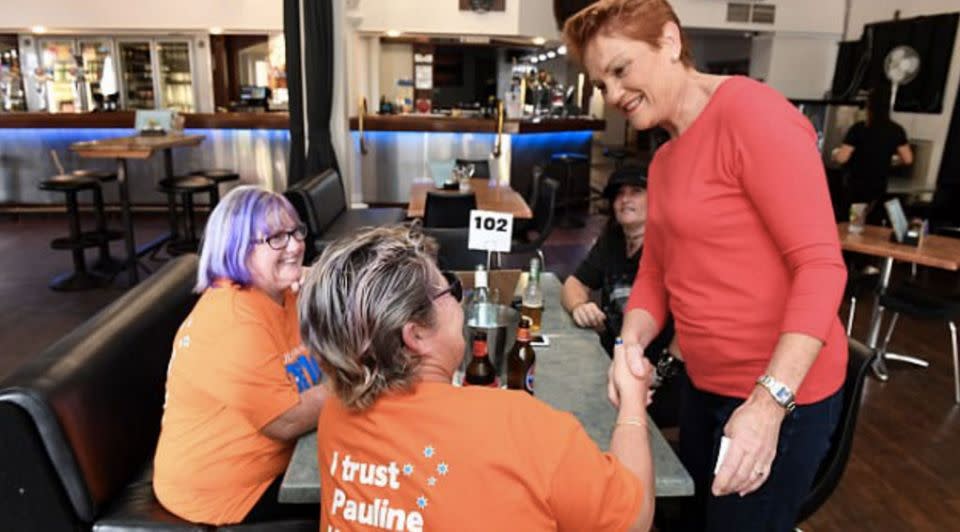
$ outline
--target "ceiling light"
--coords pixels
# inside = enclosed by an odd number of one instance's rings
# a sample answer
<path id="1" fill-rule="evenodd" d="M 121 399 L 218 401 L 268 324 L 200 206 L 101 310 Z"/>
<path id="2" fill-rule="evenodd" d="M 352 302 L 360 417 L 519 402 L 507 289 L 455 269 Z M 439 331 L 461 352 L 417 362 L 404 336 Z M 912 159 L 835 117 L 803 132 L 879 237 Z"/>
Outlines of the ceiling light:
<path id="1" fill-rule="evenodd" d="M 557 56 L 556 52 L 551 50 L 552 51 L 548 51 L 546 55 L 547 55 L 548 58 L 552 59 L 556 57 L 558 57 Z"/>
<path id="2" fill-rule="evenodd" d="M 547 55 L 545 54 L 539 54 L 538 57 L 540 61 L 546 61 L 547 59 Z"/>
<path id="3" fill-rule="evenodd" d="M 539 61 L 537 57 L 533 57 L 529 59 L 529 61 L 531 64 L 535 64 Z"/>
<path id="4" fill-rule="evenodd" d="M 223 28 L 218 26 L 216 26 L 210 28 L 209 33 L 215 35 L 219 35 L 223 33 Z"/>
<path id="5" fill-rule="evenodd" d="M 566 45 L 561 45 L 557 50 L 557 54 L 562 55 L 566 55 L 567 53 L 567 49 Z"/>
<path id="6" fill-rule="evenodd" d="M 46 33 L 47 30 L 45 26 L 40 25 L 36 25 L 31 28 L 33 33 L 37 33 L 39 34 Z"/>
<path id="7" fill-rule="evenodd" d="M 531 41 L 534 45 L 540 46 L 544 44 L 545 44 L 546 40 L 544 37 L 536 36 L 538 37 L 534 37 Z"/>
<path id="8" fill-rule="evenodd" d="M 385 32 L 385 35 L 388 37 L 395 38 L 400 36 L 401 32 L 398 30 L 394 29 L 390 29 Z"/>

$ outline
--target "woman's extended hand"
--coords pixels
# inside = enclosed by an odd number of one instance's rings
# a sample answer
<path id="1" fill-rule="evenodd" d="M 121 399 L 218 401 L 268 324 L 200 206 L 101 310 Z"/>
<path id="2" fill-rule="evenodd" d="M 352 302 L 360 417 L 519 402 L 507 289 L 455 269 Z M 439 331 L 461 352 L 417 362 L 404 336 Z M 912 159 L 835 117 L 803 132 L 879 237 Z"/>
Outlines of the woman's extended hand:
<path id="1" fill-rule="evenodd" d="M 649 405 L 652 400 L 652 391 L 650 387 L 655 377 L 655 370 L 648 360 L 643 355 L 643 348 L 638 344 L 616 344 L 614 348 L 614 356 L 608 371 L 608 398 L 613 405 L 619 409 L 622 400 L 635 401 L 644 401 L 643 404 Z"/>
<path id="2" fill-rule="evenodd" d="M 763 391 L 755 394 L 734 411 L 724 428 L 724 434 L 731 439 L 728 451 L 714 479 L 712 492 L 716 497 L 736 493 L 744 496 L 758 489 L 769 477 L 776 453 L 781 424 L 786 411 Z"/>
<path id="3" fill-rule="evenodd" d="M 577 326 L 585 328 L 601 329 L 604 325 L 606 317 L 602 310 L 593 302 L 588 301 L 580 304 L 573 309 L 572 314 L 573 319 Z"/>

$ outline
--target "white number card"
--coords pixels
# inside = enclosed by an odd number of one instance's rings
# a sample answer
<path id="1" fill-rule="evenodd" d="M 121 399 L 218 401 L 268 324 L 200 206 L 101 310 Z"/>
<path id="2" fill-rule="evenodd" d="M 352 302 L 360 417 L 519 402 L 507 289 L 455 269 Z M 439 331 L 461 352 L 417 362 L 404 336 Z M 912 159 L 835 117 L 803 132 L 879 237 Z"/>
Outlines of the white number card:
<path id="1" fill-rule="evenodd" d="M 480 210 L 471 210 L 470 214 L 468 248 L 474 250 L 480 250 L 500 252 L 511 252 L 513 215 L 508 213 Z"/>

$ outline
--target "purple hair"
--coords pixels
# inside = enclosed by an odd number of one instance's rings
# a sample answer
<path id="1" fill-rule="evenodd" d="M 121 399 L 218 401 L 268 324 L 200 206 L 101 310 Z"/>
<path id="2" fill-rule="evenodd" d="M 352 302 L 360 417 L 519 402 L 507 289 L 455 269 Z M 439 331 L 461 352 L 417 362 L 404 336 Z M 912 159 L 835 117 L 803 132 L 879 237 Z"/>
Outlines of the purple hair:
<path id="1" fill-rule="evenodd" d="M 248 185 L 234 188 L 220 201 L 209 217 L 203 236 L 195 291 L 199 293 L 210 287 L 217 279 L 225 278 L 243 286 L 249 286 L 253 280 L 247 265 L 247 259 L 257 241 L 282 229 L 284 217 L 301 224 L 295 209 L 283 195 L 255 186 Z"/>

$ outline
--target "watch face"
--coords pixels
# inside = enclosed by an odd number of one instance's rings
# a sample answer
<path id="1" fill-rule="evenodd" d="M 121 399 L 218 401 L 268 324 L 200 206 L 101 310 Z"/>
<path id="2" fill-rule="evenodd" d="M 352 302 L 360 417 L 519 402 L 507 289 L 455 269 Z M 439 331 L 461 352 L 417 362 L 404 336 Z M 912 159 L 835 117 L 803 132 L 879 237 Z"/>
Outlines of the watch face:
<path id="1" fill-rule="evenodd" d="M 776 396 L 778 401 L 782 404 L 786 404 L 790 399 L 790 392 L 783 388 L 777 390 Z"/>

